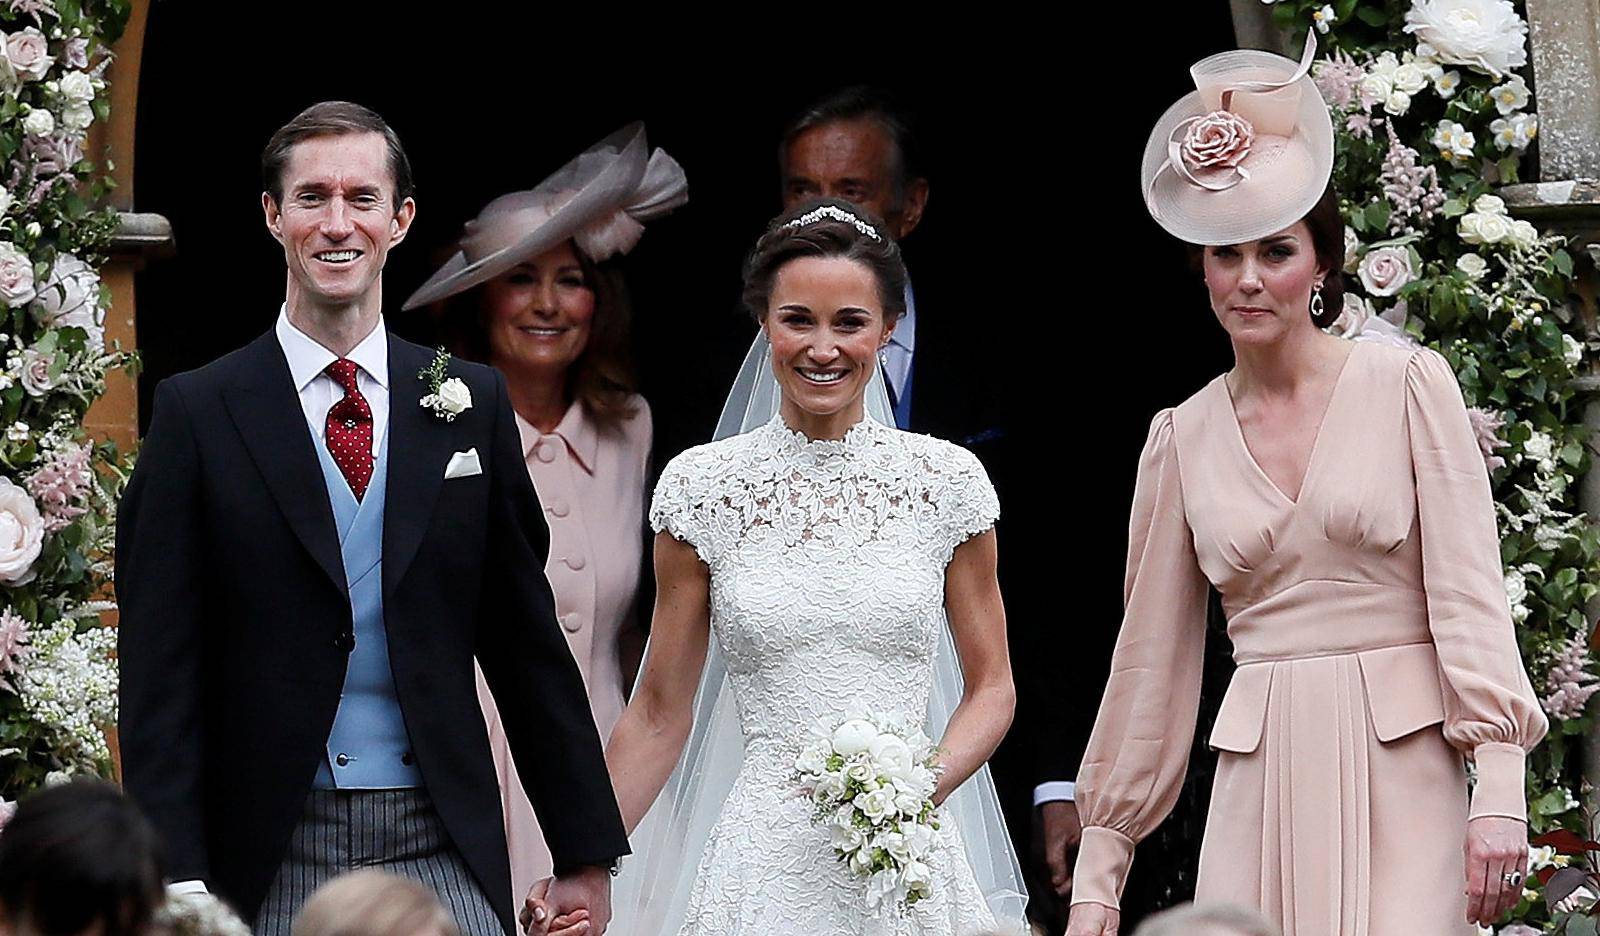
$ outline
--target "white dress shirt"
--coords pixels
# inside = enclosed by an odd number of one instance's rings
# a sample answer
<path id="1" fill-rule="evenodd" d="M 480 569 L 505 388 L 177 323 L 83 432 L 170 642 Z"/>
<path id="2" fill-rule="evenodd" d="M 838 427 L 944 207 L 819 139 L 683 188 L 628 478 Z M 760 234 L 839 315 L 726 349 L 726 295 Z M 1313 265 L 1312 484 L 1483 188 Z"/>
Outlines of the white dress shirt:
<path id="1" fill-rule="evenodd" d="M 914 293 L 908 280 L 905 292 L 906 312 L 896 326 L 887 345 L 880 352 L 880 361 L 895 399 L 898 400 L 910 374 L 915 347 L 915 330 L 916 326 Z"/>
<path id="2" fill-rule="evenodd" d="M 275 328 L 276 336 L 285 354 L 295 389 L 314 439 L 323 445 L 328 411 L 345 396 L 344 391 L 324 370 L 339 357 L 292 324 L 287 318 L 286 305 L 281 308 Z M 373 421 L 373 455 L 378 455 L 389 416 L 387 334 L 381 315 L 374 329 L 345 357 L 357 364 L 357 388 L 370 405 Z"/>

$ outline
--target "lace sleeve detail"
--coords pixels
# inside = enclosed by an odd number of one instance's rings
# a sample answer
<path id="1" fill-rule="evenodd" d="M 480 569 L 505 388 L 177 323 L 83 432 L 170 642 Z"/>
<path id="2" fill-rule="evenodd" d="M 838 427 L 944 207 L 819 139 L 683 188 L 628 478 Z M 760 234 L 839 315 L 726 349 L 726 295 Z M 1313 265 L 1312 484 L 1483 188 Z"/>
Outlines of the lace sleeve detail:
<path id="1" fill-rule="evenodd" d="M 668 532 L 676 538 L 694 547 L 703 562 L 711 566 L 715 554 L 706 493 L 710 479 L 697 449 L 691 449 L 672 459 L 665 468 L 655 487 L 649 512 L 649 522 L 654 533 Z"/>
<path id="2" fill-rule="evenodd" d="M 938 505 L 944 562 L 948 563 L 957 547 L 969 539 L 993 528 L 999 516 L 999 500 L 982 462 L 966 448 L 946 443 L 930 454 L 934 487 L 929 496 Z"/>

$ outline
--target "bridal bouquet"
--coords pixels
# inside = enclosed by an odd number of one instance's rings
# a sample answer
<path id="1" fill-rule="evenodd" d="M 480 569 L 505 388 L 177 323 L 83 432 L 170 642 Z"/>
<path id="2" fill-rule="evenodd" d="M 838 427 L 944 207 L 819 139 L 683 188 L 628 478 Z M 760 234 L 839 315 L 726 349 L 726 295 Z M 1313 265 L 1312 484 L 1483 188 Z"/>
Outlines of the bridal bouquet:
<path id="1" fill-rule="evenodd" d="M 904 718 L 877 715 L 848 719 L 836 727 L 818 726 L 813 740 L 796 756 L 796 778 L 815 806 L 814 821 L 828 830 L 833 850 L 854 874 L 866 880 L 868 903 L 875 908 L 888 904 L 910 905 L 931 894 L 931 873 L 926 861 L 941 821 L 932 799 L 940 769 L 936 764 L 937 748 L 916 723 Z"/>

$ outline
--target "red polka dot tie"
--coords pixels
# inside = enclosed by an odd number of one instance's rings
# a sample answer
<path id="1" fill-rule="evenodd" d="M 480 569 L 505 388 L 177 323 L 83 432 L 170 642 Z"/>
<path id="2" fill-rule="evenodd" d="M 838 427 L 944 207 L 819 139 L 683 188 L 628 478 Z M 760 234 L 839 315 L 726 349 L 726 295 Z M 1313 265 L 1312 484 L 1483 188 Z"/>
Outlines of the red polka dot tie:
<path id="1" fill-rule="evenodd" d="M 344 391 L 345 396 L 329 409 L 326 424 L 326 441 L 329 453 L 345 478 L 358 501 L 362 499 L 373 474 L 373 420 L 370 405 L 357 389 L 357 365 L 351 360 L 341 358 L 328 365 L 325 371 Z"/>

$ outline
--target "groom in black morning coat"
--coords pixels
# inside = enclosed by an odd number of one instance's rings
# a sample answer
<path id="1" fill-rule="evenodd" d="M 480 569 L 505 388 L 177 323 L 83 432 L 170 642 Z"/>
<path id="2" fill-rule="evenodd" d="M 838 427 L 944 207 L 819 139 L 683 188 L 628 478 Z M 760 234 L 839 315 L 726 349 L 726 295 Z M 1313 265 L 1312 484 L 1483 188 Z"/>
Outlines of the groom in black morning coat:
<path id="1" fill-rule="evenodd" d="M 383 828 L 385 808 L 405 801 L 408 819 L 437 830 L 430 857 L 396 856 L 396 868 L 416 876 L 464 868 L 455 884 L 433 884 L 455 911 L 475 898 L 495 931 L 513 932 L 512 894 L 498 787 L 474 680 L 474 657 L 487 677 L 558 872 L 547 899 L 557 913 L 587 907 L 601 930 L 609 911 L 609 868 L 628 848 L 580 676 L 556 622 L 543 570 L 548 535 L 526 470 L 503 379 L 491 369 L 451 359 L 445 376 L 464 381 L 472 406 L 450 420 L 422 404 L 432 352 L 385 333 L 381 315 L 381 270 L 388 249 L 401 241 L 413 215 L 408 166 L 391 129 L 367 109 L 335 102 L 313 106 L 277 133 L 265 159 L 267 227 L 286 249 L 289 297 L 275 330 L 204 368 L 166 380 L 157 389 L 149 434 L 120 510 L 116 585 L 121 606 L 121 739 L 126 786 L 166 839 L 174 880 L 220 893 L 251 919 L 310 872 L 295 855 L 348 846 L 331 838 L 360 829 L 405 848 L 406 828 Z M 347 388 L 327 385 L 326 428 L 312 402 L 317 381 L 334 379 L 336 363 L 304 380 L 294 374 L 290 340 L 304 354 L 359 358 L 363 337 L 368 353 L 387 358 L 387 380 L 345 360 Z M 371 507 L 378 569 L 353 567 L 346 519 L 365 496 Z M 346 783 L 346 747 L 371 751 L 361 782 Z M 387 389 L 386 421 L 362 410 L 366 396 Z M 338 833 L 309 809 L 319 801 L 342 818 Z M 355 659 L 371 670 L 357 687 Z"/>

